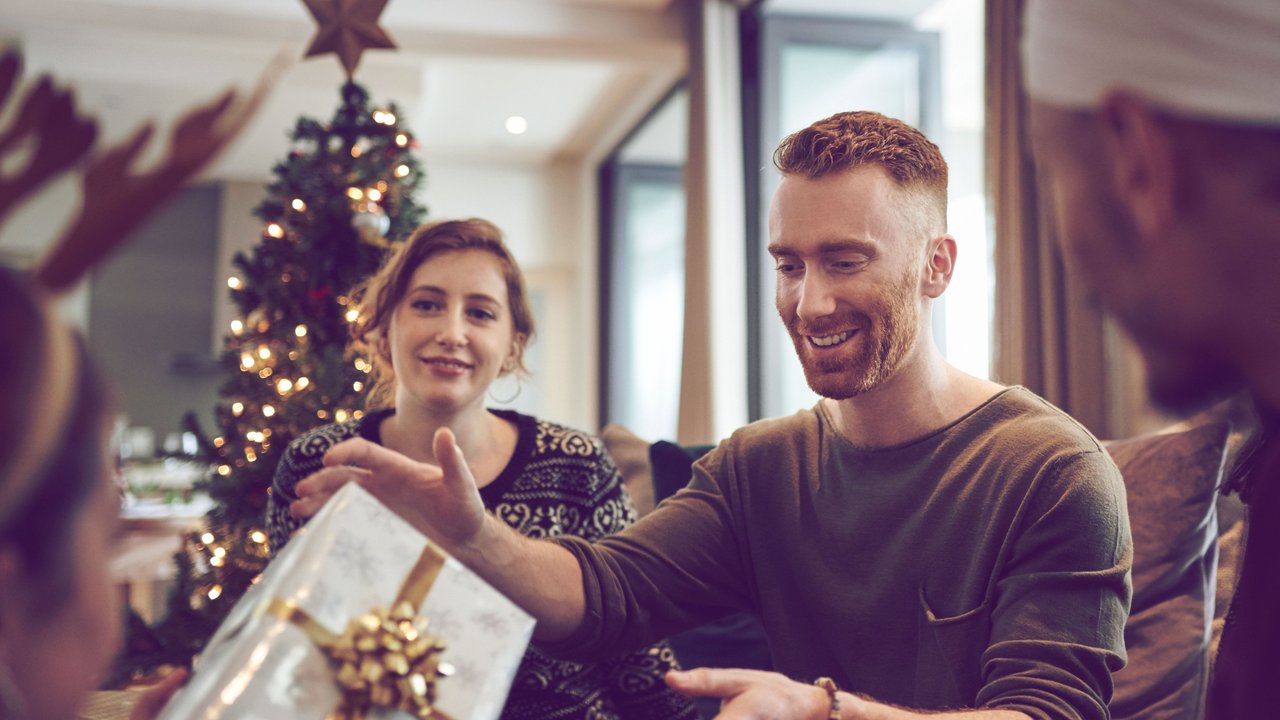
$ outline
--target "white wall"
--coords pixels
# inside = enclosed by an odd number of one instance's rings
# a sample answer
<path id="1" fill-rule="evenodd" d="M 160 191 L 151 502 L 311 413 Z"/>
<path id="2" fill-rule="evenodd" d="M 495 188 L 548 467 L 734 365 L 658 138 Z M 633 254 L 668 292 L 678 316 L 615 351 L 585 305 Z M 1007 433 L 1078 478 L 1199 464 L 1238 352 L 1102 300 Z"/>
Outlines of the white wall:
<path id="1" fill-rule="evenodd" d="M 53 241 L 65 229 L 80 206 L 80 181 L 78 176 L 65 176 L 26 200 L 0 227 L 0 258 L 9 264 L 25 267 L 35 263 Z M 59 313 L 74 327 L 85 329 L 89 321 L 88 282 L 83 282 L 59 303 Z"/>

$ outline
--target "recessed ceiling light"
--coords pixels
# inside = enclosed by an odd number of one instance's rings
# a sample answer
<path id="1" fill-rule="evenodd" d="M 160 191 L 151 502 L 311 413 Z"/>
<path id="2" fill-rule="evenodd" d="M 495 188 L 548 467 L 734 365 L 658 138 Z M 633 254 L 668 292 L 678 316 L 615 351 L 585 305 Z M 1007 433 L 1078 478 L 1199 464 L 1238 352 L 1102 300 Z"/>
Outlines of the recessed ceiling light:
<path id="1" fill-rule="evenodd" d="M 505 122 L 505 128 L 510 134 L 517 135 L 523 134 L 528 128 L 528 122 L 523 116 L 509 116 Z"/>

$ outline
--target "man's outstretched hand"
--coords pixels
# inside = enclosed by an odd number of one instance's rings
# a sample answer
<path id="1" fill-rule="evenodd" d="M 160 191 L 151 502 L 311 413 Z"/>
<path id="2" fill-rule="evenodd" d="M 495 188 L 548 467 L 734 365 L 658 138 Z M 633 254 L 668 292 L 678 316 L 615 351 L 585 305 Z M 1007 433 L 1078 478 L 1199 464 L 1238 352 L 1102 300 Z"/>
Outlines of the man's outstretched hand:
<path id="1" fill-rule="evenodd" d="M 324 468 L 298 483 L 296 490 L 299 499 L 290 506 L 290 513 L 303 520 L 316 514 L 329 498 L 348 482 L 357 482 L 390 508 L 447 550 L 454 551 L 474 538 L 484 523 L 485 510 L 473 477 L 452 432 L 442 427 L 433 438 L 433 452 L 439 464 L 422 463 L 364 439 L 351 439 L 335 445 L 324 456 Z"/>

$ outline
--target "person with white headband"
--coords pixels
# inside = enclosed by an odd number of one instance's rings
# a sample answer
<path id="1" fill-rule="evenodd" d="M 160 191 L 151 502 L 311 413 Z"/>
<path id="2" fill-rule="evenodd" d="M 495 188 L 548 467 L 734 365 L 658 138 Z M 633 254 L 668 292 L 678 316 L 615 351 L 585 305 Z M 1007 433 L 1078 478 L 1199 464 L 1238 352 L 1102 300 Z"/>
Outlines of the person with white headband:
<path id="1" fill-rule="evenodd" d="M 0 381 L 6 401 L 0 420 L 0 718 L 71 718 L 87 692 L 93 689 L 113 656 L 120 638 L 119 597 L 109 576 L 111 542 L 118 523 L 119 497 L 111 481 L 112 467 L 107 449 L 112 416 L 105 386 L 86 355 L 83 342 L 54 317 L 29 278 L 0 267 L 0 360 L 4 369 Z M 139 717 L 153 715 L 183 676 L 175 674 Z"/>
<path id="2" fill-rule="evenodd" d="M 1245 387 L 1251 392 L 1263 424 L 1246 467 L 1234 473 L 1248 509 L 1248 531 L 1240 578 L 1209 687 L 1209 718 L 1261 718 L 1280 712 L 1280 578 L 1280 450 L 1272 440 L 1280 427 L 1280 374 L 1274 371 L 1280 352 L 1280 191 L 1280 3 L 1275 0 L 1029 0 L 1024 21 L 1025 86 L 1030 102 L 1032 144 L 1045 192 L 1052 199 L 1066 256 L 1092 283 L 1102 304 L 1120 319 L 1146 360 L 1150 396 L 1160 405 L 1175 410 L 1194 409 Z"/>
<path id="3" fill-rule="evenodd" d="M 203 167 L 239 132 L 265 94 L 265 84 L 243 101 L 233 91 L 178 118 L 171 133 L 168 152 L 145 173 L 133 168 L 153 129 L 147 124 L 121 144 L 88 157 L 96 137 L 96 123 L 78 116 L 72 93 L 41 77 L 11 109 L 8 102 L 20 87 L 20 59 L 16 52 L 0 53 L 0 157 L 0 224 L 28 194 L 84 163 L 82 209 L 30 273 L 0 266 L 0 453 L 0 720 L 70 720 L 104 677 L 121 639 L 119 594 L 110 575 L 110 552 L 117 533 L 120 497 L 114 482 L 109 437 L 114 413 L 111 395 L 88 355 L 82 337 L 57 317 L 53 304 Z M 180 669 L 138 697 L 129 715 L 136 720 L 154 717 L 187 675 Z"/>

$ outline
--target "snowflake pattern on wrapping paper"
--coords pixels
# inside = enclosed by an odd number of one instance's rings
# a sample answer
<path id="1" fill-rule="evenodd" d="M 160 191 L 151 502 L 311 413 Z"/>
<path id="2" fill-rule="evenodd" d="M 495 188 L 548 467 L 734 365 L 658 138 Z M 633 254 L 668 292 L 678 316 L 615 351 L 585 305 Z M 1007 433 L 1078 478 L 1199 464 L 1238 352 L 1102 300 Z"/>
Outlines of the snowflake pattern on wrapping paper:
<path id="1" fill-rule="evenodd" d="M 327 661 L 302 663 L 298 674 L 290 685 L 288 691 L 288 696 L 300 707 L 306 707 L 307 703 L 315 694 L 314 688 L 321 687 L 335 683 L 333 672 Z"/>
<path id="2" fill-rule="evenodd" d="M 343 569 L 359 574 L 364 583 L 369 584 L 375 582 L 380 575 L 377 570 L 383 564 L 379 562 L 379 557 L 367 544 L 363 539 L 347 535 L 336 538 L 330 552 L 331 557 L 342 564 Z"/>
<path id="3" fill-rule="evenodd" d="M 458 657 L 456 652 L 452 656 L 447 649 L 440 657 L 454 666 L 454 674 L 446 680 L 460 693 L 467 695 L 474 695 L 482 691 L 487 669 L 485 665 L 473 662 L 465 657 Z"/>
<path id="4" fill-rule="evenodd" d="M 369 527 L 382 527 L 388 524 L 399 523 L 405 522 L 389 508 L 380 503 L 374 506 L 370 506 L 367 513 L 366 522 Z"/>
<path id="5" fill-rule="evenodd" d="M 466 626 L 454 610 L 449 608 L 433 609 L 428 616 L 429 626 L 429 633 L 444 638 L 459 637 Z"/>
<path id="6" fill-rule="evenodd" d="M 508 614 L 486 610 L 477 615 L 475 619 L 476 626 L 492 638 L 498 639 L 509 637 L 513 633 L 514 629 L 511 625 L 512 618 Z"/>
<path id="7" fill-rule="evenodd" d="M 342 593 L 338 592 L 327 583 L 323 582 L 318 582 L 307 589 L 306 595 L 302 598 L 301 603 L 314 618 L 335 618 L 347 616 L 350 612 L 346 596 Z M 340 631 L 341 627 L 335 629 Z"/>

